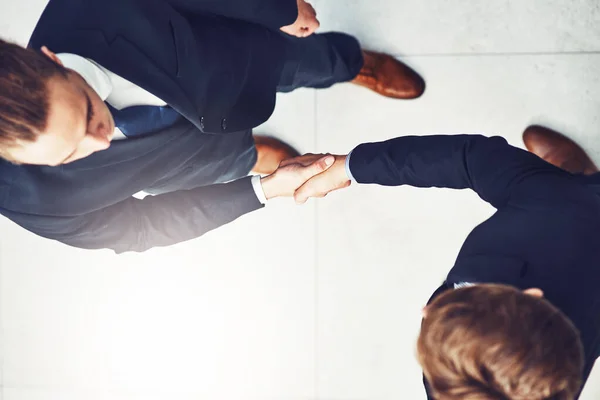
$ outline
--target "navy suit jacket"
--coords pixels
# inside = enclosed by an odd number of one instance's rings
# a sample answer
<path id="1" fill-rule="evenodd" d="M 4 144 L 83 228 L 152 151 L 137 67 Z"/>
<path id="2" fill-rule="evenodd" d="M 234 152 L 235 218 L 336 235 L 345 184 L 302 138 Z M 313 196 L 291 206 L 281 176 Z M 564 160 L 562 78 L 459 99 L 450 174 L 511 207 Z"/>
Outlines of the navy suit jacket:
<path id="1" fill-rule="evenodd" d="M 391 186 L 408 185 L 418 187 L 435 187 L 473 190 L 484 200 L 497 209 L 493 216 L 475 228 L 465 240 L 454 266 L 448 274 L 445 287 L 452 288 L 454 283 L 462 282 L 507 284 L 522 289 L 537 287 L 543 290 L 546 298 L 565 313 L 579 330 L 585 351 L 585 375 L 586 380 L 596 358 L 600 356 L 600 251 L 600 176 L 586 177 L 572 175 L 547 163 L 533 154 L 511 146 L 503 138 L 472 135 L 452 136 L 402 137 L 379 143 L 362 144 L 353 150 L 350 160 L 350 169 L 357 182 Z"/>
<path id="2" fill-rule="evenodd" d="M 184 117 L 180 123 L 162 132 L 126 141 L 117 141 L 108 149 L 76 162 L 58 167 L 18 166 L 0 160 L 0 212 L 18 224 L 39 235 L 82 248 L 110 248 L 116 251 L 142 251 L 155 246 L 164 246 L 196 237 L 261 206 L 248 178 L 221 185 L 203 186 L 213 184 L 205 178 L 223 163 L 199 160 L 198 152 L 206 135 L 222 135 L 255 127 L 269 118 L 275 106 L 276 89 L 285 57 L 280 27 L 293 23 L 297 17 L 296 0 L 50 0 L 33 33 L 29 46 L 38 50 L 44 44 L 57 53 L 73 53 L 90 59 L 163 99 Z M 172 192 L 140 200 L 130 197 L 137 191 L 156 186 Z M 233 165 L 241 152 L 232 145 L 230 153 L 214 155 Z"/>

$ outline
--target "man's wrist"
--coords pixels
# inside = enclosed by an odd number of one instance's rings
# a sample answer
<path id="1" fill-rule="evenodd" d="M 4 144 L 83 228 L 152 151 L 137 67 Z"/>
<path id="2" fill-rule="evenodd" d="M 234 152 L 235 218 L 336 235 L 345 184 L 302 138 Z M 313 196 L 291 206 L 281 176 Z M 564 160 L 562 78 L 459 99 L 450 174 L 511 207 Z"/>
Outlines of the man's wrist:
<path id="1" fill-rule="evenodd" d="M 352 176 L 348 174 L 349 170 L 348 171 L 349 158 L 350 154 L 347 155 L 342 155 L 336 156 L 336 162 L 332 168 L 334 167 L 336 168 L 335 172 L 337 181 L 352 180 Z"/>
<path id="2" fill-rule="evenodd" d="M 267 176 L 263 177 L 260 178 L 260 183 L 266 200 L 269 200 L 278 196 L 276 192 L 276 188 L 273 179 L 274 175 L 272 174 Z"/>
<path id="3" fill-rule="evenodd" d="M 350 151 L 346 157 L 345 155 L 345 172 L 348 179 L 352 182 L 356 182 L 356 180 L 354 178 L 350 169 L 350 161 L 352 153 L 352 151 Z"/>
<path id="4" fill-rule="evenodd" d="M 255 175 L 251 177 L 251 183 L 257 197 L 261 204 L 265 205 L 267 203 L 267 199 L 264 192 L 261 182 L 261 178 L 260 175 Z"/>

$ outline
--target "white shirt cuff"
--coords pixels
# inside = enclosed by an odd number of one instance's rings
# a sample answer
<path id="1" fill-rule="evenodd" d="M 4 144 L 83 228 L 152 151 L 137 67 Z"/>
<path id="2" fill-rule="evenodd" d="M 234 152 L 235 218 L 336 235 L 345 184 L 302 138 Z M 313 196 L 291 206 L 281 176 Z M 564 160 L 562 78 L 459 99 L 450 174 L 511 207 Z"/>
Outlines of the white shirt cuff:
<path id="1" fill-rule="evenodd" d="M 350 160 L 352 152 L 352 151 L 347 155 L 345 163 L 345 169 L 347 177 L 351 180 L 352 183 L 356 183 L 356 181 L 353 176 L 350 170 Z"/>
<path id="2" fill-rule="evenodd" d="M 261 182 L 261 176 L 259 175 L 254 175 L 256 176 L 252 176 L 251 181 L 253 188 L 258 199 L 261 203 L 261 204 L 265 205 L 267 203 L 267 199 L 264 193 Z"/>

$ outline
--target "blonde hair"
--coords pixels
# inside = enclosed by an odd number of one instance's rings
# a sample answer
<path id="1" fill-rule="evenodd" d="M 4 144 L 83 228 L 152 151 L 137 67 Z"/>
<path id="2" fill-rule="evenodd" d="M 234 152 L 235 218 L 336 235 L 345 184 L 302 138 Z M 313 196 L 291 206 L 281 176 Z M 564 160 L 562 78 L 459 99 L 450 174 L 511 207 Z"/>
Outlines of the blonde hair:
<path id="1" fill-rule="evenodd" d="M 510 286 L 490 284 L 483 284 L 447 291 L 436 298 L 427 308 L 427 315 L 423 322 L 417 345 L 418 358 L 436 400 L 572 400 L 576 398 L 582 383 L 583 359 L 583 348 L 577 329 L 563 313 L 547 301 L 524 293 Z"/>

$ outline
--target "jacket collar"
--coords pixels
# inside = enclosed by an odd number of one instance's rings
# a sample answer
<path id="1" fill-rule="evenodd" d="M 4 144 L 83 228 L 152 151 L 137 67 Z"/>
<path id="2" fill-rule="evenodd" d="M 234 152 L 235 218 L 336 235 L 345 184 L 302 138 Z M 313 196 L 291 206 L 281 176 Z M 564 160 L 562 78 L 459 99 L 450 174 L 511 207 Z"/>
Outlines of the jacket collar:
<path id="1" fill-rule="evenodd" d="M 186 94 L 177 81 L 176 74 L 170 74 L 163 70 L 154 62 L 144 54 L 131 42 L 119 35 L 111 39 L 107 38 L 101 30 L 87 29 L 78 31 L 68 41 L 55 43 L 52 50 L 58 53 L 71 53 L 92 60 L 118 75 L 139 86 L 163 100 L 201 130 L 200 118 L 191 98 Z"/>

